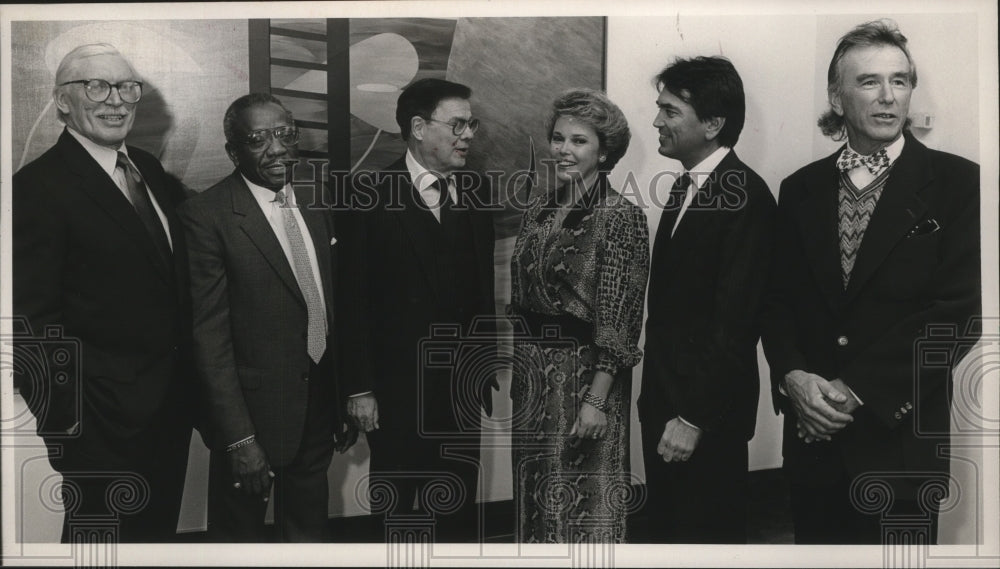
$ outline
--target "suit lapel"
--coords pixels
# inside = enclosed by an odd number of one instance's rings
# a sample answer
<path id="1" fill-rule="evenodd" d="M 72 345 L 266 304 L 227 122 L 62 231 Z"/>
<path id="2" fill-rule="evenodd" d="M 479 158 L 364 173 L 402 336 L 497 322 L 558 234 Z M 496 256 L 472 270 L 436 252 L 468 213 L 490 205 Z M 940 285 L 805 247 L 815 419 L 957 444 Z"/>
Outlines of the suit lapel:
<path id="1" fill-rule="evenodd" d="M 397 211 L 386 211 L 390 214 L 397 216 L 412 245 L 412 249 L 419 266 L 435 296 L 440 302 L 441 288 L 438 281 L 435 261 L 436 245 L 433 239 L 433 233 L 438 222 L 423 203 L 411 179 L 404 160 L 399 160 L 390 168 L 388 174 L 392 176 L 391 187 L 397 184 L 403 208 Z"/>
<path id="2" fill-rule="evenodd" d="M 305 301 L 291 267 L 271 226 L 249 189 L 237 173 L 231 174 L 231 193 L 234 215 L 238 217 L 238 224 L 247 235 L 295 298 L 305 307 Z"/>
<path id="3" fill-rule="evenodd" d="M 852 271 L 845 297 L 845 302 L 850 302 L 873 274 L 889 253 L 916 222 L 924 216 L 927 206 L 920 196 L 920 190 L 932 181 L 932 174 L 922 159 L 924 147 L 913 138 L 907 137 L 901 154 L 894 165 L 862 240 L 855 265 Z"/>
<path id="4" fill-rule="evenodd" d="M 681 219 L 673 236 L 669 236 L 672 226 L 666 230 L 671 242 L 675 240 L 698 240 L 705 229 L 705 224 L 715 219 L 716 215 L 705 215 L 725 206 L 723 191 L 722 177 L 729 172 L 743 172 L 746 168 L 736 155 L 734 150 L 730 149 L 726 155 L 695 194 L 691 203 Z M 671 217 L 676 222 L 676 217 Z"/>
<path id="5" fill-rule="evenodd" d="M 300 212 L 307 227 L 314 246 L 320 275 L 322 280 L 321 285 L 326 303 L 328 321 L 332 322 L 333 312 L 333 294 L 336 276 L 331 241 L 333 234 L 329 229 L 327 222 L 328 211 L 321 205 L 311 207 L 313 196 L 307 194 L 300 190 L 296 190 L 296 197 Z"/>
<path id="6" fill-rule="evenodd" d="M 830 306 L 835 310 L 841 305 L 843 289 L 841 273 L 838 216 L 838 200 L 839 176 L 835 162 L 839 150 L 821 163 L 821 174 L 810 181 L 809 195 L 802 202 L 795 218 L 799 225 L 799 233 L 802 237 L 802 245 L 805 255 Z"/>
<path id="7" fill-rule="evenodd" d="M 77 175 L 80 181 L 79 187 L 124 230 L 130 241 L 140 248 L 161 277 L 166 281 L 171 281 L 170 269 L 165 263 L 154 242 L 129 201 L 115 183 L 78 142 L 65 129 L 58 142 L 67 167 Z M 166 206 L 161 202 L 161 209 Z"/>

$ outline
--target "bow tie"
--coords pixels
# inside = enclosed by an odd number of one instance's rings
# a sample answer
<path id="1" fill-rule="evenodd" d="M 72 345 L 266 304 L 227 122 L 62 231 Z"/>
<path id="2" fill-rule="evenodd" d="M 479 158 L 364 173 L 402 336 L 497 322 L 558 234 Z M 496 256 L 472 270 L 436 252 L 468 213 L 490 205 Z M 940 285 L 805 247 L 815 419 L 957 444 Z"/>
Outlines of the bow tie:
<path id="1" fill-rule="evenodd" d="M 889 166 L 889 157 L 884 147 L 873 154 L 866 156 L 859 154 L 848 147 L 845 148 L 837 159 L 837 166 L 840 171 L 849 171 L 861 166 L 865 166 L 872 175 L 876 176 Z"/>

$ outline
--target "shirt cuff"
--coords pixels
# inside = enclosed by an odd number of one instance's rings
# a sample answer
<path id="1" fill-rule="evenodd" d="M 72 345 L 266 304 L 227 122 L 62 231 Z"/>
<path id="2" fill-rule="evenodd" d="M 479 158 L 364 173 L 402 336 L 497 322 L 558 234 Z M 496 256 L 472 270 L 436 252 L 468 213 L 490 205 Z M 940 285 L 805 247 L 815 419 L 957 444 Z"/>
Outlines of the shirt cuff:
<path id="1" fill-rule="evenodd" d="M 701 428 L 691 423 L 680 416 L 676 417 L 683 423 L 688 426 L 701 432 Z"/>
<path id="2" fill-rule="evenodd" d="M 858 396 L 850 387 L 847 387 L 850 393 L 855 399 L 857 401 L 859 405 L 864 405 L 863 401 Z"/>

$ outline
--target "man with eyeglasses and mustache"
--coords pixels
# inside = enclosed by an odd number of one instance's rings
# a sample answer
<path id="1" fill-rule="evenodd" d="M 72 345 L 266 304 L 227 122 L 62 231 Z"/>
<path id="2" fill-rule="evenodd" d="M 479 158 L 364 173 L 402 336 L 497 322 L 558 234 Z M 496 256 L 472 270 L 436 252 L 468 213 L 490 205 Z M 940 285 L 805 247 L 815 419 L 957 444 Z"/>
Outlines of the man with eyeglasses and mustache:
<path id="1" fill-rule="evenodd" d="M 359 282 L 349 318 L 350 348 L 344 348 L 347 412 L 358 429 L 365 432 L 371 450 L 370 489 L 375 514 L 409 516 L 415 500 L 422 514 L 436 518 L 434 541 L 470 541 L 478 538 L 474 504 L 477 489 L 481 408 L 492 413 L 492 390 L 497 388 L 488 356 L 477 366 L 432 367 L 421 355 L 421 344 L 444 326 L 455 326 L 454 347 L 466 346 L 474 316 L 494 316 L 493 229 L 492 213 L 481 206 L 490 202 L 490 188 L 484 177 L 465 169 L 467 154 L 480 122 L 472 116 L 468 86 L 430 77 L 407 86 L 397 100 L 396 119 L 407 147 L 406 154 L 382 172 L 357 174 L 353 181 L 356 237 L 348 241 L 350 269 L 344 269 Z M 387 492 L 394 495 L 391 512 L 377 506 Z M 480 327 L 473 333 L 479 338 L 490 338 L 490 331 Z M 434 488 L 444 489 L 445 500 L 435 499 Z"/>
<path id="2" fill-rule="evenodd" d="M 62 542 L 91 541 L 95 522 L 106 523 L 120 542 L 162 542 L 175 537 L 193 421 L 189 402 L 191 377 L 186 259 L 183 234 L 173 209 L 184 197 L 184 190 L 151 153 L 123 144 L 134 123 L 137 105 L 143 94 L 143 82 L 118 49 L 105 43 L 78 46 L 64 57 L 56 72 L 53 97 L 58 116 L 66 127 L 56 144 L 13 176 L 13 309 L 30 327 L 31 337 L 15 349 L 28 361 L 37 358 L 52 368 L 19 367 L 16 381 L 37 422 L 37 429 L 49 448 L 51 465 L 63 476 L 62 501 L 65 509 Z M 79 352 L 51 350 L 67 343 L 78 346 Z M 61 378 L 58 369 L 72 370 Z"/>
<path id="3" fill-rule="evenodd" d="M 219 183 L 187 201 L 179 211 L 190 249 L 195 364 L 208 404 L 207 442 L 212 451 L 209 474 L 208 535 L 213 542 L 267 542 L 264 520 L 273 485 L 275 526 L 278 542 L 322 542 L 328 517 L 327 471 L 335 449 L 345 450 L 357 437 L 342 431 L 335 375 L 339 277 L 336 234 L 331 214 L 309 187 L 293 189 L 291 172 L 297 156 L 298 132 L 291 114 L 278 99 L 268 94 L 254 93 L 239 98 L 228 107 L 223 122 L 227 153 L 237 169 Z"/>

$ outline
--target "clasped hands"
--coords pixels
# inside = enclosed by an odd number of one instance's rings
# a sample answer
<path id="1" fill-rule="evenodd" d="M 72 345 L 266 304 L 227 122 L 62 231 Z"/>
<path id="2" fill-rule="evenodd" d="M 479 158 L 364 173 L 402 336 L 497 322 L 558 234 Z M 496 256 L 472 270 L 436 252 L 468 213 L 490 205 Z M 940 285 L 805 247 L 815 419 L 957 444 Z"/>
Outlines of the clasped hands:
<path id="1" fill-rule="evenodd" d="M 784 376 L 784 386 L 786 393 L 793 405 L 797 418 L 797 436 L 808 443 L 820 440 L 830 440 L 831 436 L 845 427 L 854 420 L 852 414 L 860 405 L 843 381 L 839 379 L 828 381 L 818 375 L 799 370 L 793 370 Z"/>

